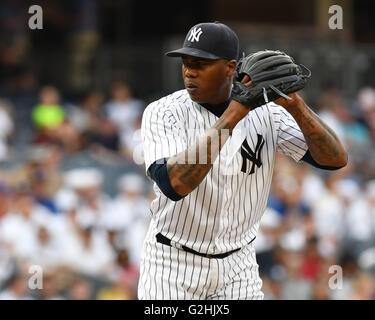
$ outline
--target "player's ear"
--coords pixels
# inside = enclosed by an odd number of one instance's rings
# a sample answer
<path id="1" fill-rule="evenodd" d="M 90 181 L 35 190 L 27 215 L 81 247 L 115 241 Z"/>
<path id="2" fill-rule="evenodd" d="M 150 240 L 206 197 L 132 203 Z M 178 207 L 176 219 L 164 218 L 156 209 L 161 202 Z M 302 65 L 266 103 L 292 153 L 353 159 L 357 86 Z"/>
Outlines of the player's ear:
<path id="1" fill-rule="evenodd" d="M 228 60 L 227 63 L 227 68 L 228 76 L 231 77 L 234 75 L 237 65 L 237 61 L 235 60 Z"/>

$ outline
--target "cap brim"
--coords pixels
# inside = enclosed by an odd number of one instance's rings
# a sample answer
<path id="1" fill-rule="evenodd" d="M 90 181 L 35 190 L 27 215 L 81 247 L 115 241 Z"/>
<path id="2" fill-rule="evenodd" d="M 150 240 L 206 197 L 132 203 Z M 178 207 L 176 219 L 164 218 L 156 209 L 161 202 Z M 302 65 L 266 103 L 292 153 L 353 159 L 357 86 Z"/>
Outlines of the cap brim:
<path id="1" fill-rule="evenodd" d="M 215 60 L 221 58 L 215 55 L 199 49 L 187 47 L 184 47 L 179 49 L 165 53 L 165 55 L 169 56 L 170 57 L 180 57 L 186 55 L 202 58 Z"/>

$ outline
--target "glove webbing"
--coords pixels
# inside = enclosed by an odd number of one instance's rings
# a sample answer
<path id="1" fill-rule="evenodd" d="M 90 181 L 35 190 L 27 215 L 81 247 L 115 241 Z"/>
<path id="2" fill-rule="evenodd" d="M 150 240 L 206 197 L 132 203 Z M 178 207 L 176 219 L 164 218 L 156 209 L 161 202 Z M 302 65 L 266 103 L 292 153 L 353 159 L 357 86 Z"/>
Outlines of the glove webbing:
<path id="1" fill-rule="evenodd" d="M 278 94 L 288 100 L 292 100 L 291 98 L 275 87 L 274 85 L 270 84 L 269 87 Z M 303 76 L 308 78 L 311 76 L 311 72 L 308 68 L 301 64 L 300 65 L 304 70 L 308 72 L 308 74 Z M 266 89 L 263 86 L 263 94 L 265 102 L 266 103 L 268 103 L 268 98 Z"/>
<path id="2" fill-rule="evenodd" d="M 270 83 L 269 87 L 278 94 L 283 97 L 289 100 L 293 100 L 288 96 L 286 95 L 274 86 L 271 84 Z M 266 89 L 263 87 L 262 86 L 263 92 L 263 96 L 266 104 L 267 103 L 269 102 Z"/>

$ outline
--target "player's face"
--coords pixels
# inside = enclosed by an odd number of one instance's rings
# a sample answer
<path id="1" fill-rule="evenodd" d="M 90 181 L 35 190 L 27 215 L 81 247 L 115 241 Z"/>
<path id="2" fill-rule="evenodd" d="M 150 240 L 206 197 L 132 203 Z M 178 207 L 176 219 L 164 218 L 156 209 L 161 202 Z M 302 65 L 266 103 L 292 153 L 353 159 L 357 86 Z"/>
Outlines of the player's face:
<path id="1" fill-rule="evenodd" d="M 228 100 L 230 93 L 233 75 L 235 70 L 236 64 L 235 60 L 229 61 L 224 59 L 212 60 L 188 56 L 184 56 L 182 59 L 182 73 L 185 86 L 192 100 L 201 103 L 207 103 L 216 104 L 224 102 Z"/>

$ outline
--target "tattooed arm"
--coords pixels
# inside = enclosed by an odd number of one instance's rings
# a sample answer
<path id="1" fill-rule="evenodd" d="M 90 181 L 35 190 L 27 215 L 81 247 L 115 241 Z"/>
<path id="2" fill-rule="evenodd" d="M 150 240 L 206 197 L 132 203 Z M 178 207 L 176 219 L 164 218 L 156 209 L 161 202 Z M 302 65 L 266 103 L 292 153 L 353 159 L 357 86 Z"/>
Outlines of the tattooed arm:
<path id="1" fill-rule="evenodd" d="M 330 127 L 326 124 L 310 109 L 299 95 L 295 93 L 289 95 L 293 100 L 289 100 L 282 98 L 278 99 L 274 102 L 284 107 L 294 118 L 302 131 L 312 158 L 320 165 L 340 168 L 346 166 L 347 162 L 347 154 L 342 144 L 337 136 Z"/>
<path id="2" fill-rule="evenodd" d="M 223 114 L 213 126 L 205 132 L 204 136 L 199 139 L 197 143 L 191 146 L 184 151 L 168 159 L 167 164 L 167 170 L 171 185 L 178 195 L 184 196 L 188 194 L 198 186 L 210 170 L 220 151 L 226 142 L 230 134 L 236 125 L 250 110 L 250 109 L 233 100 Z"/>

